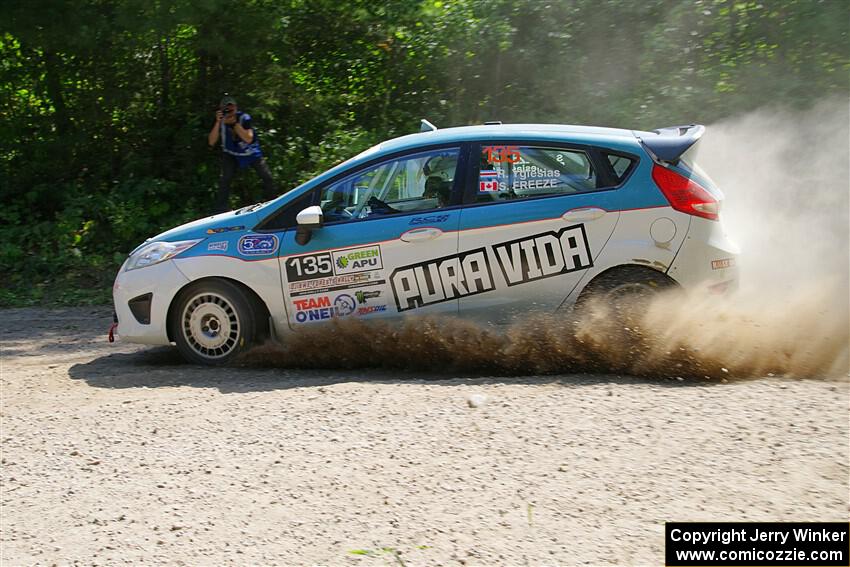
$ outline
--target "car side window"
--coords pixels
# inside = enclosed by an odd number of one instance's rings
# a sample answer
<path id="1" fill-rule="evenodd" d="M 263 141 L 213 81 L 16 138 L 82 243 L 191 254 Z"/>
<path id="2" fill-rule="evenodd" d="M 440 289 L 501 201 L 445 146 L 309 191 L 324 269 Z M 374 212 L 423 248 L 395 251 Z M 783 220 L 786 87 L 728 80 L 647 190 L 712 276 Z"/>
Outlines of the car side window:
<path id="1" fill-rule="evenodd" d="M 448 148 L 423 152 L 405 156 L 381 163 L 331 184 L 321 190 L 320 202 L 325 222 L 351 221 L 389 215 L 433 210 L 449 206 L 459 158 L 459 148 Z"/>
<path id="2" fill-rule="evenodd" d="M 482 145 L 479 165 L 479 183 L 476 202 L 483 203 L 551 195 L 579 193 L 597 190 L 597 177 L 590 158 L 584 151 L 536 146 Z"/>
<path id="3" fill-rule="evenodd" d="M 633 159 L 626 156 L 608 153 L 603 154 L 610 165 L 618 183 L 622 182 L 627 177 L 636 161 Z"/>

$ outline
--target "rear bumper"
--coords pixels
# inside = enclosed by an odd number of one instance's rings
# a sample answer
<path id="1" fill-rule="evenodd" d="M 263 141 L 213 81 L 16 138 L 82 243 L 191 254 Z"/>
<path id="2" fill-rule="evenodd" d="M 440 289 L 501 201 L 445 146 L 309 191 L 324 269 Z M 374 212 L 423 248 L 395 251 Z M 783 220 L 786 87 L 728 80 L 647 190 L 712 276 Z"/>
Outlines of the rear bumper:
<path id="1" fill-rule="evenodd" d="M 670 276 L 686 289 L 701 287 L 717 293 L 724 293 L 737 290 L 740 273 L 738 263 L 740 250 L 727 236 L 721 222 L 695 217 L 692 221 L 686 238 L 668 272 Z"/>
<path id="2" fill-rule="evenodd" d="M 123 265 L 116 278 L 113 288 L 114 308 L 118 323 L 117 334 L 123 341 L 154 345 L 170 345 L 167 332 L 167 318 L 169 306 L 176 295 L 189 281 L 176 266 L 172 260 L 158 264 L 126 272 Z"/>

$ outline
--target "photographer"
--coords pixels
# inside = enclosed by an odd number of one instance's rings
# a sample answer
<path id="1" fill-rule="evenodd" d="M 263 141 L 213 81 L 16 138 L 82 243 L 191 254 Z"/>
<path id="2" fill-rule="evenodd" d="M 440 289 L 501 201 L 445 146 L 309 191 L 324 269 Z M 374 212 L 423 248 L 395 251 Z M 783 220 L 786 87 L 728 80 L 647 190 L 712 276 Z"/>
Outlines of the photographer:
<path id="1" fill-rule="evenodd" d="M 215 213 L 230 210 L 229 201 L 230 184 L 238 169 L 252 167 L 263 181 L 263 198 L 267 200 L 276 197 L 274 183 L 269 168 L 262 154 L 256 134 L 252 126 L 250 114 L 239 111 L 234 97 L 226 95 L 221 100 L 214 124 L 208 135 L 208 142 L 211 148 L 221 140 L 222 153 L 221 172 L 218 192 L 215 203 Z"/>

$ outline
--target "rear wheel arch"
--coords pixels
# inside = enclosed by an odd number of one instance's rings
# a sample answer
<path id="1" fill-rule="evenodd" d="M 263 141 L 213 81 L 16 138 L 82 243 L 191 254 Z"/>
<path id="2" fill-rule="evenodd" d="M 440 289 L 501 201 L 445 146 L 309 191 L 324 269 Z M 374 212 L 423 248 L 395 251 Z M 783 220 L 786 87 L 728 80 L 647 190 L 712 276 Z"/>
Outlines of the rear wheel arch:
<path id="1" fill-rule="evenodd" d="M 603 295 L 622 285 L 643 285 L 656 290 L 680 288 L 679 283 L 667 274 L 653 268 L 636 264 L 625 264 L 609 268 L 593 277 L 581 291 L 576 301 L 577 307 L 595 295 Z"/>

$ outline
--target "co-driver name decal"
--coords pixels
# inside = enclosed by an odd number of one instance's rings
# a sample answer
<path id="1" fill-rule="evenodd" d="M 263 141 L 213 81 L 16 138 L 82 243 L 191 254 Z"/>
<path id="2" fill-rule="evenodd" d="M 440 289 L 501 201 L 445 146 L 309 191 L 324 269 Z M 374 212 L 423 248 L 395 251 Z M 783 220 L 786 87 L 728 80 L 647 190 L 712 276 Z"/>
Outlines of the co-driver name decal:
<path id="1" fill-rule="evenodd" d="M 391 274 L 390 280 L 398 311 L 405 311 L 490 291 L 495 289 L 490 257 L 494 258 L 509 287 L 593 267 L 592 258 L 584 226 L 580 224 L 557 231 L 552 231 L 494 245 L 488 249 L 482 248 L 398 268 Z"/>

